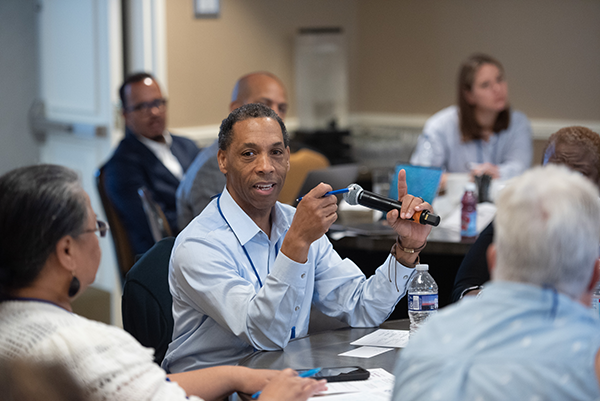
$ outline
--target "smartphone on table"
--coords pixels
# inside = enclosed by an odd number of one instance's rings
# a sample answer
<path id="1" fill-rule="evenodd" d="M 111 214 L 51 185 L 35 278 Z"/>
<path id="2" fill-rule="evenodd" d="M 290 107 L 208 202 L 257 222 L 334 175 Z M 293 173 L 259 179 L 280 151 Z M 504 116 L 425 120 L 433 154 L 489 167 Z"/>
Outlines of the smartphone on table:
<path id="1" fill-rule="evenodd" d="M 361 367 L 355 366 L 349 366 L 347 367 L 328 367 L 322 368 L 315 374 L 310 376 L 313 378 L 319 380 L 325 379 L 329 382 L 355 381 L 368 379 L 370 375 L 369 371 Z M 302 370 L 297 370 L 299 374 L 309 371 L 309 369 L 300 369 Z"/>

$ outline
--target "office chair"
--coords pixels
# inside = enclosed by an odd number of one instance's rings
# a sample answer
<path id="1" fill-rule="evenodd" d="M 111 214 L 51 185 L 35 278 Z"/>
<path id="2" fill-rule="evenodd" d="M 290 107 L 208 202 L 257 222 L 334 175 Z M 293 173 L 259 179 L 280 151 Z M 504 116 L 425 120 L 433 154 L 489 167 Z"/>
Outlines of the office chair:
<path id="1" fill-rule="evenodd" d="M 175 239 L 174 237 L 168 237 L 159 241 L 138 260 L 130 270 L 126 277 L 122 297 L 122 316 L 124 329 L 132 335 L 143 345 L 155 349 L 154 361 L 160 365 L 163 360 L 172 336 L 174 322 L 172 314 L 172 297 L 169 290 L 168 277 L 169 260 Z"/>
<path id="2" fill-rule="evenodd" d="M 134 265 L 135 258 L 130 241 L 124 226 L 113 205 L 106 192 L 105 185 L 104 166 L 95 172 L 96 179 L 96 183 L 101 200 L 110 228 L 110 232 L 114 242 L 121 281 L 122 284 L 129 269 Z"/>
<path id="3" fill-rule="evenodd" d="M 144 187 L 138 188 L 138 194 L 142 202 L 143 208 L 147 218 L 149 226 L 151 230 L 154 241 L 157 242 L 163 238 L 173 236 L 172 232 L 165 215 L 160 206 L 154 201 L 150 192 Z"/>
<path id="4" fill-rule="evenodd" d="M 314 170 L 327 168 L 330 164 L 326 157 L 317 152 L 307 149 L 301 149 L 294 153 L 290 154 L 290 168 L 286 176 L 286 179 L 282 189 L 279 195 L 278 200 L 283 203 L 294 205 L 300 189 L 310 171 Z"/>

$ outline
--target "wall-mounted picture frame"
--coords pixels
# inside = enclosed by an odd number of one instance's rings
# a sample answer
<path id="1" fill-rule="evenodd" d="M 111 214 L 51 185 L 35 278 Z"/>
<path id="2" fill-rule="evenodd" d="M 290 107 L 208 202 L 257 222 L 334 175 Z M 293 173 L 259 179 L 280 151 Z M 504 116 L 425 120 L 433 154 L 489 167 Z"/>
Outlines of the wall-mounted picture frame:
<path id="1" fill-rule="evenodd" d="M 195 18 L 218 18 L 220 14 L 220 0 L 194 0 L 194 8 Z"/>

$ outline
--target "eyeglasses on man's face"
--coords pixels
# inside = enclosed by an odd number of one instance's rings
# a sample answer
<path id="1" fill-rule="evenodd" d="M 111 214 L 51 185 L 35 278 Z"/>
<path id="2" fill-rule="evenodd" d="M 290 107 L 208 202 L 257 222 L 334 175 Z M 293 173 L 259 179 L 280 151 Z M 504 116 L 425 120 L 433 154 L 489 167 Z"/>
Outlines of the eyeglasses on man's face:
<path id="1" fill-rule="evenodd" d="M 130 107 L 126 107 L 125 110 L 128 112 L 135 112 L 150 113 L 154 108 L 158 108 L 159 111 L 162 112 L 166 109 L 167 99 L 163 98 L 159 99 L 156 99 L 150 102 L 142 102 Z"/>
<path id="2" fill-rule="evenodd" d="M 110 227 L 109 226 L 106 222 L 100 220 L 96 220 L 96 228 L 83 231 L 85 232 L 83 233 L 98 232 L 99 236 L 103 238 L 104 237 L 105 237 Z"/>

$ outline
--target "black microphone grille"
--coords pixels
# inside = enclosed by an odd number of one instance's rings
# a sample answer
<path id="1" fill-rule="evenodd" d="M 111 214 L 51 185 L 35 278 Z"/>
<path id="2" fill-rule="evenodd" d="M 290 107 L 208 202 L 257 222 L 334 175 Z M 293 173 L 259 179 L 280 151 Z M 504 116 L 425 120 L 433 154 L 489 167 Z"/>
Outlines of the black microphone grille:
<path id="1" fill-rule="evenodd" d="M 349 192 L 345 193 L 343 197 L 346 202 L 351 205 L 358 205 L 358 199 L 359 195 L 363 192 L 363 188 L 359 185 L 354 183 L 348 186 Z"/>

